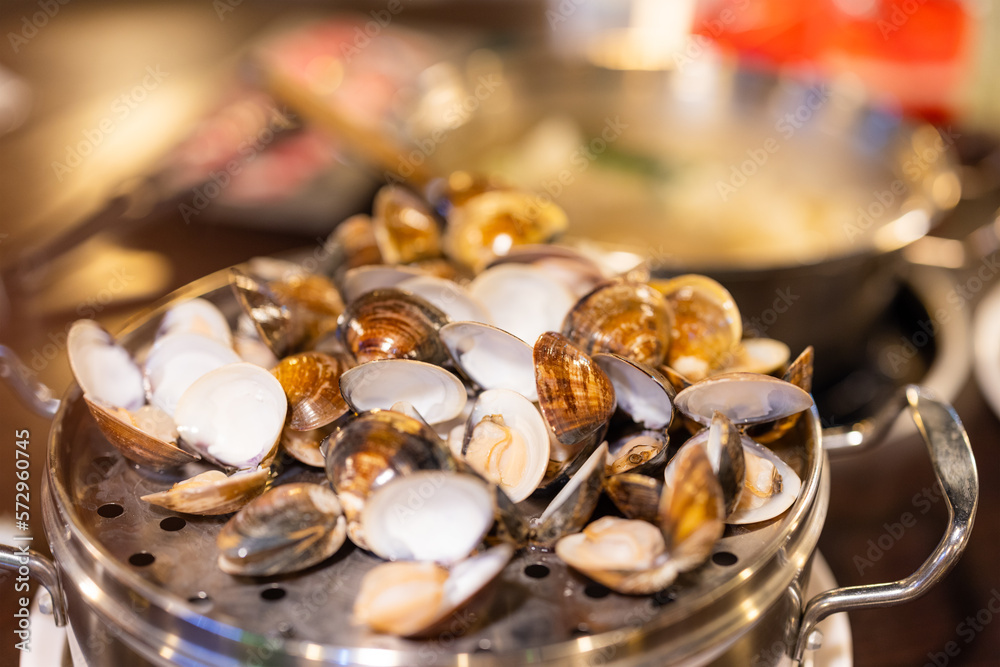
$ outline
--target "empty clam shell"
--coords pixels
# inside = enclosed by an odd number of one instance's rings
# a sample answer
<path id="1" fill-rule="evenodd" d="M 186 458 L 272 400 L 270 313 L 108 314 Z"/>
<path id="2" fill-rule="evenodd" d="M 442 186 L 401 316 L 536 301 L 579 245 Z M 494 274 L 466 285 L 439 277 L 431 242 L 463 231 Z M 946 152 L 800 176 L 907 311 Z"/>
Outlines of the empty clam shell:
<path id="1" fill-rule="evenodd" d="M 91 319 L 76 320 L 70 328 L 67 340 L 67 348 L 71 369 L 85 396 L 94 402 L 107 407 L 134 410 L 145 404 L 146 400 L 141 371 L 127 351 L 116 343 L 109 332 Z"/>
<path id="2" fill-rule="evenodd" d="M 350 365 L 346 360 L 319 352 L 304 352 L 284 358 L 272 371 L 284 390 L 290 409 L 289 429 L 302 431 L 313 430 L 331 423 L 346 413 L 349 409 L 340 392 L 340 377 Z"/>
<path id="3" fill-rule="evenodd" d="M 787 345 L 777 340 L 766 338 L 751 338 L 744 340 L 735 347 L 730 365 L 725 368 L 725 372 L 746 372 L 764 374 L 769 374 L 777 372 L 787 364 L 790 356 L 790 351 Z"/>
<path id="4" fill-rule="evenodd" d="M 340 390 L 351 409 L 358 413 L 376 409 L 388 409 L 401 400 L 408 403 L 430 424 L 444 423 L 461 415 L 467 400 L 467 394 L 464 384 L 453 374 L 439 366 L 412 360 L 392 359 L 366 363 L 345 372 L 340 379 Z"/>
<path id="5" fill-rule="evenodd" d="M 195 298 L 180 303 L 170 308 L 164 315 L 157 333 L 157 338 L 176 333 L 193 333 L 214 339 L 226 346 L 231 347 L 233 343 L 231 329 L 225 315 L 211 302 L 202 298 Z"/>
<path id="6" fill-rule="evenodd" d="M 568 225 L 567 217 L 560 207 L 528 193 L 511 190 L 490 190 L 471 197 L 461 204 L 451 207 L 447 214 L 447 223 L 444 245 L 446 253 L 454 260 L 474 269 L 481 268 L 496 256 L 504 255 L 513 247 L 518 245 L 542 243 L 565 231 Z"/>
<path id="7" fill-rule="evenodd" d="M 571 449 L 605 428 L 615 409 L 616 404 L 613 386 L 604 371 L 585 353 L 560 334 L 548 331 L 538 338 L 533 350 L 536 387 L 541 410 L 559 442 Z"/>
<path id="8" fill-rule="evenodd" d="M 172 428 L 165 434 L 161 429 L 145 430 L 135 418 L 135 413 L 121 409 L 107 408 L 91 400 L 85 394 L 84 399 L 99 428 L 111 444 L 115 446 L 126 458 L 136 463 L 158 469 L 170 468 L 188 463 L 200 459 L 198 455 L 181 449 L 174 444 L 177 437 L 176 429 Z"/>
<path id="9" fill-rule="evenodd" d="M 220 569 L 229 574 L 247 576 L 269 576 L 299 571 L 324 560 L 334 554 L 346 539 L 346 524 L 336 495 L 328 489 L 317 484 L 293 483 L 276 487 L 250 502 L 223 527 L 216 540 L 220 551 L 218 562 Z"/>
<path id="10" fill-rule="evenodd" d="M 537 392 L 532 347 L 514 335 L 492 326 L 476 322 L 451 322 L 440 329 L 440 336 L 455 363 L 471 380 L 484 389 L 510 389 L 533 401 L 538 401 Z"/>
<path id="11" fill-rule="evenodd" d="M 599 286 L 578 301 L 563 321 L 561 331 L 571 341 L 589 354 L 611 352 L 653 367 L 658 366 L 664 359 L 671 344 L 672 315 L 669 305 L 659 292 L 645 284 L 621 281 L 609 283 Z"/>
<path id="12" fill-rule="evenodd" d="M 178 432 L 183 440 L 195 450 L 223 465 L 241 469 L 254 468 L 275 449 L 286 417 L 287 401 L 280 383 L 267 371 L 250 363 L 240 362 L 220 367 L 206 374 L 194 382 L 179 399 L 175 413 Z"/>
<path id="13" fill-rule="evenodd" d="M 441 626 L 441 633 L 447 630 L 445 623 L 457 609 L 466 605 L 500 574 L 513 555 L 513 550 L 509 545 L 501 544 L 458 563 L 449 570 L 434 563 L 424 562 L 392 562 L 376 566 L 363 577 L 353 611 L 355 620 L 377 632 L 401 636 L 431 636 L 438 634 L 437 627 Z"/>
<path id="14" fill-rule="evenodd" d="M 478 547 L 494 522 L 494 506 L 493 493 L 488 484 L 475 476 L 452 472 L 424 470 L 398 477 L 374 490 L 368 499 L 361 514 L 361 526 L 368 548 L 377 555 L 388 560 L 408 560 L 431 561 L 447 565 L 455 563 L 465 558 Z"/>
<path id="15" fill-rule="evenodd" d="M 516 264 L 503 264 L 483 271 L 468 286 L 469 294 L 485 308 L 493 324 L 532 345 L 543 332 L 559 330 L 565 315 L 576 301 L 574 295 L 561 284 L 541 270 L 528 265 Z"/>
<path id="16" fill-rule="evenodd" d="M 349 522 L 356 522 L 368 498 L 373 491 L 400 475 L 410 475 L 419 470 L 454 470 L 455 465 L 449 451 L 430 427 L 415 418 L 392 411 L 373 411 L 361 415 L 345 425 L 331 436 L 326 455 L 326 474 L 341 501 Z"/>
<path id="17" fill-rule="evenodd" d="M 674 564 L 679 571 L 686 571 L 698 566 L 708 558 L 714 545 L 723 534 L 725 513 L 723 492 L 707 454 L 701 447 L 687 447 L 678 451 L 668 465 L 665 475 L 665 486 L 661 497 L 659 517 L 666 539 L 667 549 Z"/>
<path id="18" fill-rule="evenodd" d="M 662 293 L 670 305 L 674 315 L 671 337 L 672 344 L 665 362 L 677 371 L 694 380 L 702 379 L 716 369 L 729 365 L 735 348 L 742 338 L 742 320 L 735 301 L 729 292 L 715 280 L 702 275 L 686 274 L 652 284 Z"/>
<path id="19" fill-rule="evenodd" d="M 504 389 L 491 389 L 481 393 L 474 404 L 466 426 L 462 456 L 475 470 L 491 481 L 499 485 L 513 502 L 520 502 L 529 496 L 542 481 L 549 460 L 550 432 L 544 419 L 533 403 L 516 392 Z"/>
<path id="20" fill-rule="evenodd" d="M 219 515 L 237 511 L 265 491 L 270 473 L 269 468 L 259 468 L 250 472 L 240 472 L 229 476 L 218 470 L 208 471 L 177 483 L 167 490 L 140 497 L 146 502 L 179 512 L 198 515 Z"/>
<path id="21" fill-rule="evenodd" d="M 192 333 L 174 333 L 159 338 L 148 353 L 144 366 L 144 377 L 149 390 L 150 402 L 168 414 L 174 415 L 179 398 L 194 382 L 207 373 L 228 364 L 239 362 L 240 358 L 232 348 L 214 339 Z"/>
<path id="22" fill-rule="evenodd" d="M 440 226 L 426 202 L 401 186 L 389 185 L 380 189 L 374 200 L 372 225 L 377 245 L 384 261 L 391 264 L 404 264 L 424 259 L 438 257 L 441 253 L 441 233 Z"/>
<path id="23" fill-rule="evenodd" d="M 597 263 L 574 248 L 549 244 L 533 244 L 513 247 L 508 253 L 493 260 L 487 268 L 503 264 L 514 263 L 527 264 L 541 270 L 563 285 L 578 298 L 586 294 L 599 284 L 606 280 L 603 270 Z"/>
<path id="24" fill-rule="evenodd" d="M 674 391 L 668 380 L 657 370 L 619 355 L 601 353 L 593 355 L 593 360 L 607 375 L 614 389 L 618 409 L 625 413 L 633 422 L 647 430 L 663 430 L 669 427 L 673 417 L 673 401 Z"/>
<path id="25" fill-rule="evenodd" d="M 367 293 L 350 303 L 342 319 L 339 331 L 341 339 L 359 364 L 374 360 L 399 358 L 441 363 L 448 357 L 438 334 L 438 329 L 447 322 L 446 315 L 422 299 L 397 289 L 389 288 L 375 290 Z"/>
<path id="26" fill-rule="evenodd" d="M 477 301 L 466 289 L 453 280 L 429 275 L 410 277 L 396 285 L 401 289 L 424 299 L 445 313 L 449 320 L 454 322 L 463 321 L 470 321 L 490 323 L 490 317 L 484 306 Z"/>
<path id="27" fill-rule="evenodd" d="M 352 268 L 346 271 L 343 277 L 342 284 L 344 297 L 350 302 L 371 291 L 378 289 L 397 287 L 401 283 L 409 279 L 426 275 L 422 270 L 416 267 L 378 264 L 373 264 Z"/>
<path id="28" fill-rule="evenodd" d="M 812 389 L 814 352 L 812 346 L 808 346 L 803 351 L 788 367 L 782 379 L 810 393 Z M 796 413 L 787 417 L 751 430 L 751 434 L 757 443 L 768 444 L 777 441 L 794 427 L 802 413 Z"/>
<path id="29" fill-rule="evenodd" d="M 804 411 L 814 405 L 810 395 L 795 385 L 770 376 L 747 373 L 727 373 L 702 380 L 679 392 L 675 399 L 675 406 L 688 417 L 703 425 L 709 425 L 715 412 L 719 411 L 738 425 L 754 424 L 776 420 Z"/>

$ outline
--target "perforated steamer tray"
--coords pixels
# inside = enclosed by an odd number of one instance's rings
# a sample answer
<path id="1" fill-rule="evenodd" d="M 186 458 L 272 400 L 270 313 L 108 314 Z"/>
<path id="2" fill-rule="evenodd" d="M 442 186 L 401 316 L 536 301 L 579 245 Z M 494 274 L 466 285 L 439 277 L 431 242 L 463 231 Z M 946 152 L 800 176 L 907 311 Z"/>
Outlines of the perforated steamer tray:
<path id="1" fill-rule="evenodd" d="M 793 632 L 798 619 L 798 594 L 825 518 L 829 490 L 815 409 L 774 448 L 804 479 L 800 495 L 791 509 L 774 521 L 750 527 L 729 527 L 706 565 L 679 578 L 673 586 L 652 596 L 626 596 L 613 593 L 567 568 L 553 553 L 523 549 L 475 604 L 454 614 L 445 633 L 436 639 L 410 640 L 376 634 L 351 623 L 351 609 L 363 575 L 381 560 L 349 543 L 327 561 L 298 574 L 264 578 L 233 577 L 217 569 L 216 535 L 228 517 L 184 516 L 139 500 L 203 469 L 199 463 L 168 473 L 156 473 L 126 461 L 102 436 L 74 385 L 65 398 L 49 443 L 45 525 L 67 587 L 75 588 L 132 649 L 154 661 L 194 664 L 360 664 L 364 665 L 571 664 L 651 664 L 704 662 L 736 645 L 749 661 L 755 645 L 769 646 Z M 190 284 L 132 322 L 118 338 L 139 359 L 152 341 L 162 313 L 173 303 L 198 296 L 210 299 L 235 321 L 238 308 L 223 271 Z M 276 483 L 325 480 L 323 472 L 283 458 Z M 759 632 L 767 619 L 776 632 Z"/>

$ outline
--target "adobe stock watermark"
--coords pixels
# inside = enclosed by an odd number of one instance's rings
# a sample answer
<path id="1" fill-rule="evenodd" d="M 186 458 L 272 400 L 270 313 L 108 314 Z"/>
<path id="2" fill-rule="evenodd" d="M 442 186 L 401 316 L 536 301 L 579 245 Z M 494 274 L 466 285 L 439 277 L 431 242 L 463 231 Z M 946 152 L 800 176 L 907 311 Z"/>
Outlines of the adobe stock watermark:
<path id="1" fill-rule="evenodd" d="M 941 651 L 927 653 L 928 661 L 924 663 L 923 667 L 947 667 L 953 659 L 960 655 L 964 646 L 971 644 L 993 621 L 1000 612 L 1000 591 L 995 588 L 990 590 L 991 596 L 980 610 L 974 615 L 968 616 L 955 626 L 955 634 L 965 643 L 961 644 L 954 640 L 947 642 Z"/>
<path id="2" fill-rule="evenodd" d="M 873 191 L 870 203 L 866 206 L 859 206 L 856 211 L 855 221 L 843 228 L 849 242 L 853 242 L 867 231 L 890 211 L 894 203 L 907 195 L 910 189 L 906 182 L 916 182 L 921 178 L 925 170 L 936 163 L 962 135 L 949 126 L 948 128 L 939 128 L 939 135 L 932 145 L 923 148 L 906 159 L 901 166 L 905 179 L 896 179 L 886 188 Z"/>
<path id="3" fill-rule="evenodd" d="M 716 190 L 724 203 L 763 168 L 772 156 L 780 151 L 781 143 L 775 136 L 768 136 L 757 147 L 746 150 L 747 158 L 738 164 L 731 165 L 728 180 L 716 180 Z M 792 111 L 784 113 L 775 123 L 774 128 L 784 141 L 790 139 L 813 118 L 816 112 L 824 106 L 830 97 L 830 91 L 826 84 L 820 84 L 811 88 L 806 92 L 804 101 Z"/>
<path id="4" fill-rule="evenodd" d="M 775 289 L 774 298 L 770 307 L 764 310 L 758 315 L 751 317 L 744 317 L 743 322 L 744 333 L 752 337 L 765 337 L 770 327 L 776 323 L 780 316 L 788 312 L 791 307 L 800 299 L 800 295 L 794 294 L 789 287 Z"/>
<path id="5" fill-rule="evenodd" d="M 499 74 L 491 73 L 479 77 L 473 90 L 464 98 L 445 109 L 442 115 L 446 129 L 436 128 L 427 137 L 414 139 L 415 148 L 400 157 L 394 173 L 386 171 L 384 176 L 388 184 L 395 184 L 409 178 L 433 156 L 439 146 L 448 140 L 450 131 L 456 129 L 465 123 L 505 82 Z"/>
<path id="6" fill-rule="evenodd" d="M 210 171 L 205 181 L 192 189 L 193 196 L 189 202 L 181 202 L 177 208 L 185 223 L 190 223 L 192 218 L 199 216 L 231 184 L 233 178 L 240 174 L 246 164 L 250 162 L 273 141 L 279 132 L 294 126 L 286 110 L 271 108 L 268 114 L 268 123 L 255 134 L 246 136 L 237 146 L 237 152 L 240 157 L 234 157 L 219 169 Z"/>
<path id="7" fill-rule="evenodd" d="M 32 39 L 58 14 L 62 6 L 66 5 L 71 0 L 38 0 L 37 4 L 39 11 L 22 17 L 20 30 L 16 32 L 9 32 L 7 36 L 12 49 L 15 54 Z"/>
<path id="8" fill-rule="evenodd" d="M 877 537 L 868 540 L 868 548 L 864 555 L 854 555 L 853 562 L 859 575 L 863 575 L 865 570 L 871 568 L 890 550 L 902 539 L 908 529 L 916 525 L 917 521 L 916 515 L 912 512 L 908 511 L 902 513 L 897 521 L 883 523 L 884 532 Z M 933 505 L 940 501 L 943 495 L 940 485 L 936 484 L 922 489 L 912 497 L 911 503 L 921 516 L 928 513 Z"/>
<path id="9" fill-rule="evenodd" d="M 170 74 L 161 70 L 159 65 L 146 67 L 146 74 L 140 83 L 127 92 L 117 97 L 110 106 L 110 114 L 104 118 L 94 127 L 82 131 L 83 139 L 74 144 L 67 145 L 65 149 L 66 155 L 64 162 L 53 161 L 51 165 L 58 181 L 62 182 L 64 177 L 82 164 L 116 129 Z"/>

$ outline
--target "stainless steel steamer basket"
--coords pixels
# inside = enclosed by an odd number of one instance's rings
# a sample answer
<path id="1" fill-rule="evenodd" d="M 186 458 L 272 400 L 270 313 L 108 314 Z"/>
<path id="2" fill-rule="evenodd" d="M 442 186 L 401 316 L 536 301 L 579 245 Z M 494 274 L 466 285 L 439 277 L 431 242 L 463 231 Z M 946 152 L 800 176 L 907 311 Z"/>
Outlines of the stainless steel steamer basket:
<path id="1" fill-rule="evenodd" d="M 617 665 L 773 665 L 801 658 L 806 647 L 820 639 L 813 631 L 818 620 L 837 611 L 890 605 L 919 595 L 948 571 L 966 544 L 978 501 L 978 478 L 968 439 L 954 411 L 912 386 L 905 393 L 944 491 L 950 514 L 947 532 L 935 552 L 916 573 L 899 582 L 829 591 L 804 604 L 802 594 L 829 504 L 828 468 L 815 409 L 776 448 L 804 479 L 800 498 L 782 518 L 755 528 L 730 527 L 706 565 L 655 596 L 632 597 L 615 594 L 571 571 L 551 553 L 527 551 L 516 556 L 479 606 L 455 613 L 449 630 L 435 640 L 414 641 L 372 634 L 350 624 L 350 609 L 362 576 L 379 559 L 347 545 L 330 560 L 303 573 L 271 578 L 231 577 L 217 569 L 215 537 L 225 518 L 184 516 L 144 503 L 138 497 L 178 480 L 181 475 L 154 473 L 129 463 L 103 438 L 74 385 L 65 395 L 49 439 L 43 508 L 45 527 L 56 565 L 33 553 L 30 568 L 53 597 L 57 622 L 68 617 L 88 665 L 174 664 L 191 665 L 520 665 L 524 664 Z M 190 284 L 134 320 L 119 336 L 125 347 L 139 355 L 151 343 L 162 312 L 172 304 L 201 295 L 213 301 L 235 320 L 237 308 L 223 271 Z M 323 480 L 322 473 L 288 462 L 279 479 Z M 15 567 L 21 564 L 12 547 L 0 547 L 0 563 Z"/>

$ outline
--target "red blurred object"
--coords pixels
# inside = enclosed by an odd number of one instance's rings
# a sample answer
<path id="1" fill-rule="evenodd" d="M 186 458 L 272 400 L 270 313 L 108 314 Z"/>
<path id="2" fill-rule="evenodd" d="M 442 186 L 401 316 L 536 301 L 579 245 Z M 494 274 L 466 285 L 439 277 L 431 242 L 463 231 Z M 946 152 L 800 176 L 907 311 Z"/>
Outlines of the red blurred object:
<path id="1" fill-rule="evenodd" d="M 695 22 L 695 32 L 713 39 L 723 48 L 737 52 L 741 56 L 776 66 L 813 63 L 833 74 L 850 72 L 859 76 L 878 103 L 898 108 L 905 113 L 941 122 L 952 116 L 971 61 L 971 18 L 962 0 L 822 0 L 806 3 L 786 3 L 779 0 L 709 0 L 700 4 Z"/>

